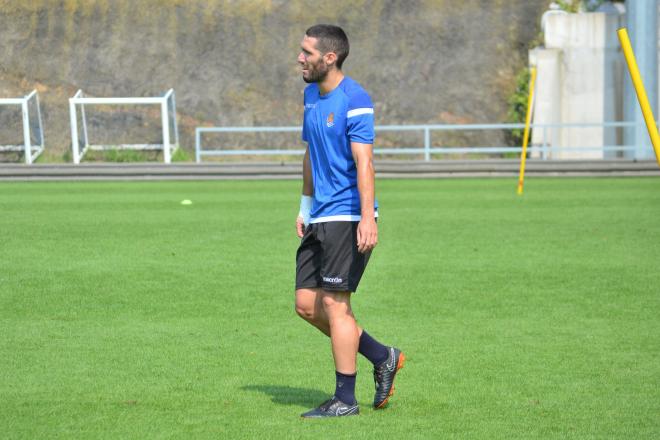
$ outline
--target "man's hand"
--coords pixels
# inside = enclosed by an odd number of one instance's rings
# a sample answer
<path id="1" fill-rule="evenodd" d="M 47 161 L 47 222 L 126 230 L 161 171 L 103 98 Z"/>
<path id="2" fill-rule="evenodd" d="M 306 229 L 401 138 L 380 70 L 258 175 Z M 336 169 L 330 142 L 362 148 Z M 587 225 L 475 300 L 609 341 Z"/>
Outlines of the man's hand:
<path id="1" fill-rule="evenodd" d="M 357 232 L 357 245 L 359 253 L 365 253 L 372 250 L 377 244 L 378 235 L 377 224 L 374 218 L 364 219 L 359 222 Z"/>
<path id="2" fill-rule="evenodd" d="M 302 238 L 304 234 L 305 225 L 304 224 L 303 218 L 299 215 L 296 220 L 296 225 L 297 237 Z"/>

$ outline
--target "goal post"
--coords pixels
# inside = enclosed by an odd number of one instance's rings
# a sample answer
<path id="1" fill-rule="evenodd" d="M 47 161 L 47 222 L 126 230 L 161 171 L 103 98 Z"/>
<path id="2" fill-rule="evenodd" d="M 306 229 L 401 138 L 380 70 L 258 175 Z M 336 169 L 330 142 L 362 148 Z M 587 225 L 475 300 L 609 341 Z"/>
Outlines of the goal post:
<path id="1" fill-rule="evenodd" d="M 117 149 L 122 150 L 163 150 L 163 161 L 169 164 L 173 154 L 179 146 L 179 140 L 176 116 L 175 91 L 171 89 L 158 97 L 110 97 L 102 98 L 85 96 L 82 90 L 78 90 L 74 96 L 69 99 L 70 118 L 72 142 L 72 156 L 74 164 L 79 164 L 87 150 L 104 151 Z M 114 145 L 92 144 L 89 139 L 85 111 L 85 106 L 96 105 L 158 105 L 160 109 L 162 130 L 162 143 L 150 144 L 124 144 Z M 82 125 L 82 140 L 78 121 L 78 106 L 80 110 L 80 125 Z"/>
<path id="2" fill-rule="evenodd" d="M 21 98 L 14 98 L 0 99 L 0 105 L 15 106 L 20 106 L 21 110 L 21 114 L 23 135 L 23 145 L 0 145 L 0 152 L 24 152 L 24 159 L 26 164 L 32 164 L 36 159 L 44 150 L 44 139 L 42 118 L 41 113 L 37 90 L 33 90 L 31 93 Z"/>

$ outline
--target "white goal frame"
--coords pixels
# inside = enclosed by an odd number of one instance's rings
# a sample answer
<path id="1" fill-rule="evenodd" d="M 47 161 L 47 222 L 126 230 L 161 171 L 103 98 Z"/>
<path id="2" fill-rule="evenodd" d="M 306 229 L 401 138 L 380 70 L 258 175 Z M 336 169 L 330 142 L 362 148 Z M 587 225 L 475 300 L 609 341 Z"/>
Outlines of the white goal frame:
<path id="1" fill-rule="evenodd" d="M 0 152 L 24 152 L 25 164 L 32 164 L 37 157 L 43 152 L 45 143 L 44 142 L 43 126 L 37 90 L 33 90 L 30 94 L 26 95 L 22 98 L 12 98 L 0 99 L 0 105 L 20 105 L 22 113 L 23 137 L 24 141 L 23 145 L 0 145 Z M 31 145 L 31 135 L 30 122 L 29 103 L 33 98 L 36 102 L 38 129 L 38 134 L 39 144 L 35 145 Z"/>
<path id="2" fill-rule="evenodd" d="M 78 90 L 76 94 L 69 100 L 73 160 L 74 164 L 79 164 L 85 153 L 89 150 L 104 151 L 116 149 L 125 150 L 162 150 L 165 164 L 171 163 L 172 154 L 179 148 L 179 139 L 176 115 L 176 109 L 174 89 L 170 89 L 159 97 L 113 97 L 107 98 L 85 97 L 82 90 Z M 85 105 L 124 105 L 126 104 L 151 104 L 160 105 L 163 142 L 162 144 L 130 144 L 110 145 L 90 144 L 89 142 L 85 112 Z M 79 139 L 77 109 L 78 104 L 80 108 L 84 143 L 81 151 Z M 170 143 L 170 132 L 172 128 L 174 136 L 174 144 Z"/>

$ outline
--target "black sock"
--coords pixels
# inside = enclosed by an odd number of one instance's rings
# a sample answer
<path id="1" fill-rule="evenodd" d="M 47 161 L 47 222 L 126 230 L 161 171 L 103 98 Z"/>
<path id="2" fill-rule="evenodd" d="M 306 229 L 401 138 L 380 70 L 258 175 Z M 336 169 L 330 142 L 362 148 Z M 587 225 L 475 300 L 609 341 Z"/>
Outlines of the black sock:
<path id="1" fill-rule="evenodd" d="M 355 395 L 355 391 L 356 373 L 351 375 L 344 374 L 336 371 L 336 383 L 335 396 L 344 403 L 351 405 L 354 405 L 356 402 Z"/>
<path id="2" fill-rule="evenodd" d="M 358 351 L 376 366 L 387 360 L 389 355 L 388 348 L 374 339 L 363 330 L 359 340 L 359 344 Z"/>

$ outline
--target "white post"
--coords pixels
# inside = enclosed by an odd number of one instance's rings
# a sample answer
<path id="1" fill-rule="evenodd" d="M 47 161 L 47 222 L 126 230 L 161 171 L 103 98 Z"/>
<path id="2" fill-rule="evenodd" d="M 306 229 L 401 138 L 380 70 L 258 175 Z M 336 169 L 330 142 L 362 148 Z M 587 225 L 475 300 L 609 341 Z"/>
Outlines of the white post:
<path id="1" fill-rule="evenodd" d="M 172 118 L 174 130 L 175 138 L 175 142 L 176 148 L 179 148 L 179 137 L 177 119 L 176 107 L 175 94 L 174 90 L 172 90 L 171 98 L 172 106 L 171 105 L 172 113 Z"/>
<path id="2" fill-rule="evenodd" d="M 27 164 L 32 164 L 32 156 L 30 140 L 29 125 L 29 120 L 28 105 L 27 100 L 23 100 L 21 105 L 22 109 L 23 127 L 24 142 L 25 152 L 25 160 Z"/>
<path id="3" fill-rule="evenodd" d="M 41 144 L 40 145 L 43 150 L 45 147 L 45 143 L 43 129 L 42 114 L 41 116 L 40 105 L 38 95 L 35 95 L 35 97 L 37 105 L 38 118 L 40 137 Z"/>
<path id="4" fill-rule="evenodd" d="M 78 131 L 77 122 L 76 107 L 73 98 L 69 99 L 70 115 L 71 132 L 72 140 L 72 148 L 73 162 L 76 164 L 80 164 L 79 149 Z"/>
<path id="5" fill-rule="evenodd" d="M 430 161 L 430 130 L 427 126 L 424 129 L 424 144 L 425 154 L 424 152 L 425 161 Z"/>
<path id="6" fill-rule="evenodd" d="M 161 101 L 161 110 L 163 130 L 163 142 L 164 162 L 168 164 L 171 163 L 170 146 L 169 121 L 168 114 L 167 101 L 167 97 Z"/>
<path id="7" fill-rule="evenodd" d="M 86 117 L 85 112 L 85 108 L 84 104 L 81 104 L 81 121 L 83 126 L 84 144 L 86 149 L 89 145 L 88 135 L 87 128 Z"/>

